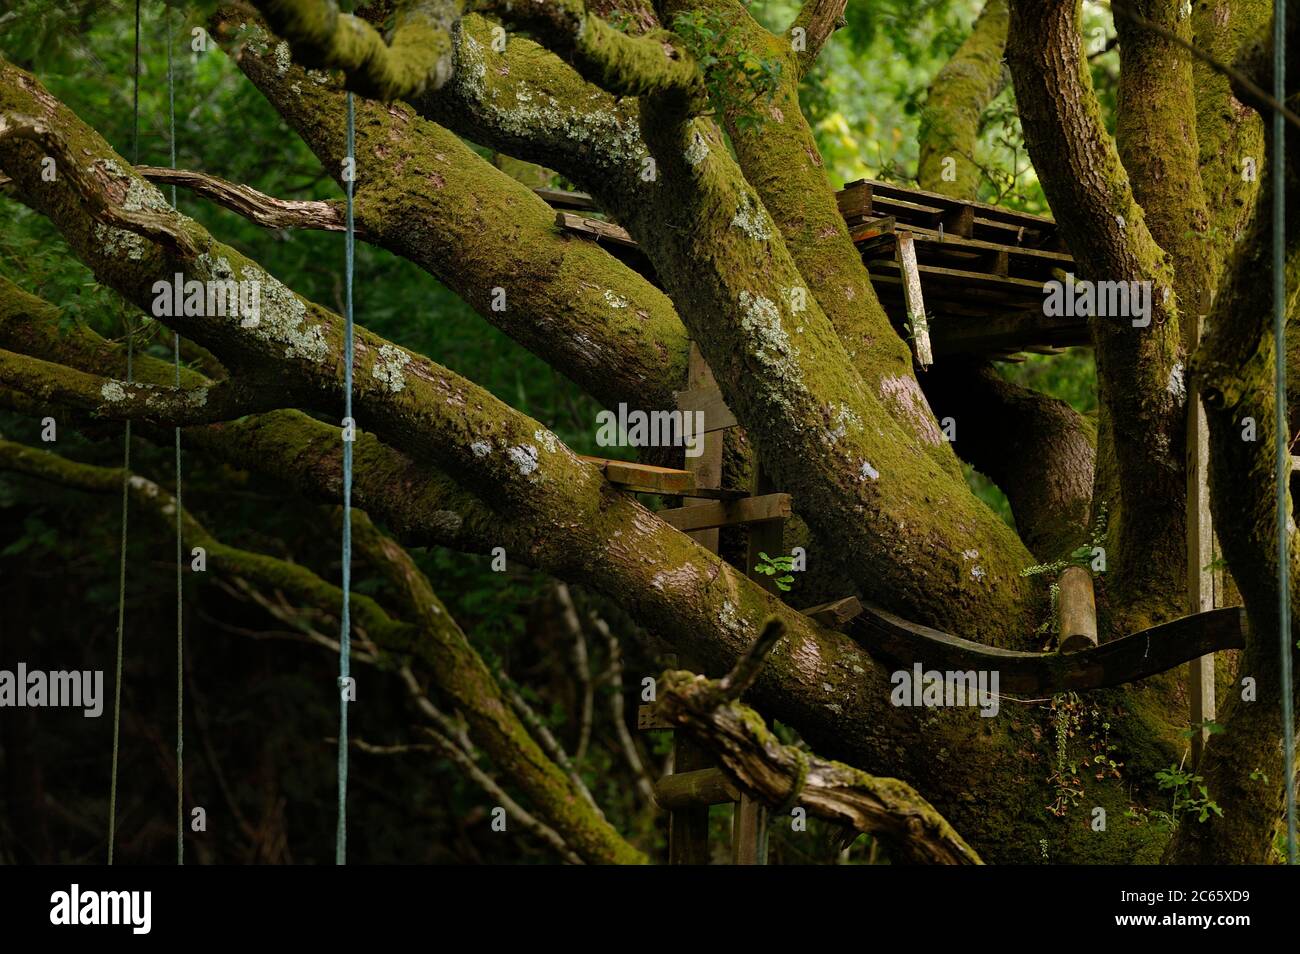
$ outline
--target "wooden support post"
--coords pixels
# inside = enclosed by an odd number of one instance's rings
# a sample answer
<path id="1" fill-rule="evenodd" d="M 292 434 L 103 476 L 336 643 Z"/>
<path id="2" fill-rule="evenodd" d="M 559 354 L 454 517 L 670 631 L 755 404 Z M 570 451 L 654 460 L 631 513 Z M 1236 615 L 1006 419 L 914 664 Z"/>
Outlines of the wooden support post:
<path id="1" fill-rule="evenodd" d="M 922 368 L 928 368 L 933 362 L 933 356 L 912 235 L 907 231 L 897 232 L 896 255 L 902 279 L 903 293 L 912 348 L 917 362 Z"/>
<path id="2" fill-rule="evenodd" d="M 1208 493 L 1208 429 L 1204 410 L 1198 395 L 1191 394 L 1187 403 L 1187 485 L 1186 500 L 1188 612 L 1194 614 L 1214 608 L 1213 551 L 1213 536 Z M 1214 655 L 1209 653 L 1188 663 L 1188 688 L 1190 700 L 1190 723 L 1193 728 L 1202 727 L 1192 735 L 1192 766 L 1198 765 L 1209 734 L 1203 724 L 1216 718 Z M 1200 334 L 1202 314 L 1192 316 L 1189 330 L 1190 350 L 1195 349 Z M 1208 301 L 1201 306 L 1208 311 Z"/>
<path id="3" fill-rule="evenodd" d="M 709 806 L 696 804 L 669 811 L 669 864 L 709 864 L 708 836 Z M 685 457 L 685 463 L 697 488 L 717 488 L 721 486 L 723 435 L 721 431 L 706 433 L 703 437 L 703 451 L 698 457 Z M 709 753 L 686 733 L 676 732 L 673 737 L 673 774 L 716 768 Z M 717 383 L 696 344 L 692 341 L 688 362 L 688 389 L 695 391 L 717 390 Z M 714 552 L 718 550 L 718 529 L 712 528 L 694 531 L 690 534 L 693 539 Z M 687 506 L 707 506 L 711 501 L 686 499 L 682 502 Z M 699 666 L 689 665 L 696 672 Z"/>
<path id="4" fill-rule="evenodd" d="M 767 812 L 764 806 L 742 794 L 733 814 L 733 864 L 767 864 Z M 746 570 L 749 576 L 771 591 L 777 591 L 775 577 L 757 573 L 755 569 L 760 560 L 760 552 L 774 558 L 784 554 L 784 521 L 777 520 L 749 525 Z M 755 458 L 752 492 L 757 496 L 770 494 L 773 488 L 762 467 Z"/>
<path id="5" fill-rule="evenodd" d="M 1059 652 L 1070 653 L 1095 647 L 1098 643 L 1094 590 L 1091 575 L 1088 570 L 1078 566 L 1070 566 L 1063 571 L 1058 582 Z"/>

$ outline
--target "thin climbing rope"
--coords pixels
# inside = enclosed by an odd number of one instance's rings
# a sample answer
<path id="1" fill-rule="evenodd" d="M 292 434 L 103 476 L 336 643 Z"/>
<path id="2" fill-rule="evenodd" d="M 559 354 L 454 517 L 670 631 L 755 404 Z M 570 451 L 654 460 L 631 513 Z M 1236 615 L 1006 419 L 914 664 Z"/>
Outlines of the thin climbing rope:
<path id="1" fill-rule="evenodd" d="M 339 671 L 340 709 L 338 748 L 338 816 L 336 842 L 336 864 L 346 864 L 346 801 L 348 770 L 348 701 L 346 689 L 350 672 L 350 573 L 351 551 L 351 500 L 353 457 L 351 439 L 345 428 L 353 427 L 352 417 L 353 363 L 354 356 L 353 333 L 354 212 L 353 203 L 353 180 L 355 176 L 355 141 L 353 96 L 350 91 L 346 95 L 346 157 L 349 162 L 345 169 L 346 212 L 345 263 L 345 427 L 343 446 L 342 602 Z"/>
<path id="2" fill-rule="evenodd" d="M 131 419 L 125 421 L 124 438 L 118 604 L 115 673 L 108 843 L 107 864 L 113 865 L 116 825 L 116 804 L 119 752 L 121 694 L 124 647 L 124 625 L 128 523 L 131 427 Z M 140 0 L 135 1 L 135 21 L 133 87 L 132 164 L 139 164 L 139 89 L 141 34 Z M 126 322 L 127 355 L 126 378 L 128 383 L 133 382 L 133 331 L 128 318 Z"/>
<path id="3" fill-rule="evenodd" d="M 1295 785 L 1295 748 L 1289 567 L 1290 549 L 1289 511 L 1287 491 L 1291 470 L 1286 394 L 1286 286 L 1284 244 L 1285 238 L 1285 117 L 1276 107 L 1272 114 L 1274 153 L 1272 164 L 1273 269 L 1276 417 L 1275 423 L 1278 545 L 1279 625 L 1286 803 L 1288 864 L 1297 864 L 1296 798 Z M 1274 45 L 1274 99 L 1280 103 L 1285 101 L 1285 52 L 1286 0 L 1275 0 L 1273 41 Z"/>
<path id="4" fill-rule="evenodd" d="M 174 430 L 175 472 L 176 608 L 176 683 L 177 697 L 176 720 L 176 758 L 177 824 L 176 837 L 177 865 L 184 865 L 184 780 L 183 743 L 183 572 L 181 429 L 178 425 Z M 177 166 L 173 55 L 172 8 L 166 3 L 167 75 L 169 117 L 170 163 L 172 170 Z M 180 334 L 173 332 L 174 385 L 178 392 L 181 386 L 180 369 Z M 177 185 L 171 184 L 171 204 L 174 210 L 177 206 Z"/>

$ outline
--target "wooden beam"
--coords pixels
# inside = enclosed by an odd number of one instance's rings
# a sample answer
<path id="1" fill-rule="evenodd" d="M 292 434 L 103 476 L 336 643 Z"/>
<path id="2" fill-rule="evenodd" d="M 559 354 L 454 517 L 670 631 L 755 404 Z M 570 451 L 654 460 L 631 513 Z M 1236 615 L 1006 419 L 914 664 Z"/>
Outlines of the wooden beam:
<path id="1" fill-rule="evenodd" d="M 695 477 L 690 471 L 659 467 L 640 463 L 600 458 L 582 455 L 582 459 L 597 466 L 603 473 L 608 481 L 628 491 L 674 495 L 690 495 L 696 490 Z"/>
<path id="2" fill-rule="evenodd" d="M 1059 652 L 1072 653 L 1098 646 L 1098 640 L 1094 591 L 1091 574 L 1081 566 L 1069 566 L 1061 574 L 1058 582 Z"/>
<path id="3" fill-rule="evenodd" d="M 719 768 L 714 767 L 667 775 L 658 780 L 654 785 L 655 800 L 660 807 L 670 811 L 733 802 L 739 799 L 740 793 Z"/>
<path id="4" fill-rule="evenodd" d="M 676 392 L 677 407 L 683 411 L 703 411 L 704 433 L 710 433 L 738 425 L 738 421 L 726 404 L 719 389 L 714 386 L 710 388 L 695 389 Z"/>
<path id="5" fill-rule="evenodd" d="M 923 368 L 928 368 L 934 362 L 920 280 L 911 233 L 903 231 L 897 233 L 896 253 L 898 265 L 903 277 L 903 289 L 910 341 L 917 363 Z"/>
<path id="6" fill-rule="evenodd" d="M 733 501 L 707 501 L 691 506 L 658 511 L 657 516 L 679 529 L 687 532 L 743 524 L 756 524 L 763 521 L 784 520 L 792 515 L 790 494 L 776 493 L 761 496 L 741 498 Z"/>
<path id="7" fill-rule="evenodd" d="M 832 601 L 808 608 L 800 611 L 805 615 L 813 619 L 821 625 L 836 630 L 840 629 L 863 611 L 863 606 L 857 597 L 852 596 Z"/>
<path id="8" fill-rule="evenodd" d="M 1211 652 L 1244 647 L 1245 613 L 1240 607 L 1218 609 L 1185 617 L 1104 643 L 1096 647 L 1069 654 L 1021 652 L 983 645 L 911 622 L 870 604 L 864 604 L 864 612 L 853 621 L 847 632 L 871 654 L 906 669 L 919 661 L 925 668 L 946 671 L 998 671 L 1001 691 L 1047 696 L 1060 691 L 1099 689 L 1133 682 L 1170 669 Z"/>

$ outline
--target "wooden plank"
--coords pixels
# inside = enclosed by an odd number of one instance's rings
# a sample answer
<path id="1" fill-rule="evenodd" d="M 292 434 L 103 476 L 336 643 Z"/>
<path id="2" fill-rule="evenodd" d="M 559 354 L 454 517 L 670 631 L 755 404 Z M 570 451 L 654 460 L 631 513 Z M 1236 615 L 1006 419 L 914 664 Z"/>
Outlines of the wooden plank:
<path id="1" fill-rule="evenodd" d="M 691 806 L 670 813 L 669 830 L 669 859 L 671 864 L 708 864 L 710 857 L 708 842 L 709 828 L 709 810 L 707 805 Z M 685 466 L 689 468 L 698 493 L 720 487 L 722 478 L 723 434 L 719 431 L 704 434 L 702 452 L 699 456 L 685 459 Z M 712 754 L 686 733 L 675 733 L 673 737 L 673 774 L 705 769 L 716 769 Z M 696 342 L 691 341 L 688 359 L 688 388 L 697 391 L 717 390 L 717 383 Z M 690 534 L 696 542 L 717 553 L 719 538 L 718 529 L 703 529 Z M 708 506 L 709 502 L 700 500 L 683 500 L 686 506 Z M 703 667 L 687 659 L 688 667 L 696 672 L 703 672 Z"/>
<path id="2" fill-rule="evenodd" d="M 743 794 L 733 812 L 733 864 L 767 864 L 767 812 L 761 804 Z M 770 591 L 779 594 L 775 576 L 758 573 L 755 569 L 763 552 L 774 558 L 784 554 L 784 520 L 778 520 L 753 524 L 748 527 L 748 535 L 746 571 L 751 578 Z M 758 460 L 758 450 L 756 446 L 751 489 L 755 496 L 762 496 L 773 493 L 774 487 Z"/>
<path id="3" fill-rule="evenodd" d="M 652 704 L 643 704 L 638 706 L 637 715 L 637 727 L 640 731 L 663 730 L 675 730 L 676 726 L 658 714 L 656 707 Z"/>
<path id="4" fill-rule="evenodd" d="M 983 645 L 902 619 L 879 607 L 864 603 L 864 611 L 850 625 L 848 633 L 870 653 L 906 669 L 919 662 L 926 670 L 955 671 L 998 671 L 1001 691 L 1043 696 L 1066 690 L 1080 691 L 1121 685 L 1163 672 L 1210 652 L 1244 647 L 1245 613 L 1240 607 L 1218 609 L 1182 618 L 1107 642 L 1096 647 L 1069 654 L 1021 652 Z"/>
<path id="5" fill-rule="evenodd" d="M 905 231 L 897 233 L 896 253 L 898 265 L 903 277 L 904 298 L 906 306 L 906 326 L 914 355 L 919 366 L 927 369 L 934 361 L 919 274 L 911 234 Z"/>
<path id="6" fill-rule="evenodd" d="M 672 811 L 696 807 L 733 802 L 739 799 L 740 793 L 719 768 L 713 767 L 668 775 L 657 781 L 654 786 L 655 800 L 661 808 Z"/>
<path id="7" fill-rule="evenodd" d="M 635 462 L 613 460 L 582 455 L 582 459 L 599 467 L 609 482 L 619 485 L 623 489 L 633 492 L 655 493 L 669 495 L 685 495 L 695 492 L 695 476 L 690 471 L 659 467 Z"/>
<path id="8" fill-rule="evenodd" d="M 792 515 L 790 494 L 777 493 L 760 496 L 743 498 L 728 502 L 722 501 L 705 501 L 697 505 L 658 511 L 657 515 L 678 529 L 685 531 L 694 531 L 731 525 L 754 524 L 765 521 L 786 519 Z"/>
<path id="9" fill-rule="evenodd" d="M 760 803 L 742 794 L 733 811 L 733 865 L 765 865 L 767 861 L 767 809 Z"/>
<path id="10" fill-rule="evenodd" d="M 626 248 L 639 250 L 639 246 L 626 230 L 615 224 L 583 216 L 570 212 L 559 211 L 556 215 L 556 224 L 563 230 L 620 246 Z"/>
<path id="11" fill-rule="evenodd" d="M 894 216 L 883 216 L 877 218 L 873 218 L 854 225 L 849 229 L 851 239 L 855 244 L 860 245 L 893 234 L 896 229 L 896 220 Z"/>
<path id="12" fill-rule="evenodd" d="M 847 623 L 862 612 L 863 608 L 858 598 L 852 596 L 832 601 L 808 608 L 800 611 L 805 615 L 813 619 L 821 625 L 833 629 L 840 629 Z"/>
<path id="13" fill-rule="evenodd" d="M 1187 408 L 1186 488 L 1187 558 L 1188 606 L 1191 613 L 1212 609 L 1214 604 L 1214 581 L 1210 565 L 1213 560 L 1213 532 L 1208 489 L 1209 441 L 1207 420 L 1199 395 L 1192 395 Z M 1203 726 L 1216 718 L 1215 669 L 1213 654 L 1207 654 L 1191 661 L 1188 666 L 1189 720 L 1193 728 L 1202 727 L 1192 735 L 1192 766 L 1198 764 L 1210 734 Z M 1192 352 L 1199 340 L 1203 314 L 1188 315 L 1187 339 Z"/>
<path id="14" fill-rule="evenodd" d="M 533 192 L 554 208 L 561 209 L 572 209 L 594 211 L 598 208 L 592 197 L 586 193 L 547 188 L 534 188 Z"/>
<path id="15" fill-rule="evenodd" d="M 1090 572 L 1080 566 L 1069 566 L 1061 573 L 1058 583 L 1059 652 L 1072 653 L 1098 646 L 1098 640 L 1094 588 Z"/>
<path id="16" fill-rule="evenodd" d="M 976 215 L 992 221 L 1011 223 L 1041 230 L 1055 227 L 1055 222 L 1051 218 L 976 201 L 960 199 L 912 187 L 868 179 L 863 181 L 870 185 L 873 194 L 905 199 L 934 206 L 945 210 L 957 207 L 968 207 L 974 210 Z"/>
<path id="17" fill-rule="evenodd" d="M 708 845 L 709 811 L 708 805 L 692 805 L 669 812 L 669 863 L 676 865 L 707 865 L 710 859 Z M 713 768 L 711 755 L 685 733 L 674 733 L 673 774 L 686 773 Z"/>
<path id="18" fill-rule="evenodd" d="M 676 392 L 677 407 L 683 411 L 702 411 L 705 434 L 735 426 L 739 423 L 726 404 L 719 389 L 714 386 L 710 388 L 688 390 Z"/>

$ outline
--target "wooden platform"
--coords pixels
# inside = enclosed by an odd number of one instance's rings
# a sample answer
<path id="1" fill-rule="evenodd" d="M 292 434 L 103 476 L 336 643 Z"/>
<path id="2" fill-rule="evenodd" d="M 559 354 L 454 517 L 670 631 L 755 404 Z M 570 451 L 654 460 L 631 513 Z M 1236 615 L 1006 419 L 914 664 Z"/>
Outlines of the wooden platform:
<path id="1" fill-rule="evenodd" d="M 1053 219 L 872 180 L 858 180 L 836 193 L 838 207 L 867 266 L 875 289 L 895 325 L 903 330 L 908 321 L 904 269 L 899 254 L 899 234 L 910 234 L 922 292 L 930 350 L 921 365 L 959 355 L 1022 361 L 1021 352 L 1054 353 L 1065 347 L 1089 344 L 1086 320 L 1043 316 L 1044 283 L 1074 270 L 1073 260 L 1062 244 Z M 557 227 L 608 246 L 612 253 L 656 282 L 656 275 L 635 241 L 622 227 L 594 216 L 599 211 L 591 197 L 582 193 L 540 188 L 536 193 L 557 209 Z"/>

